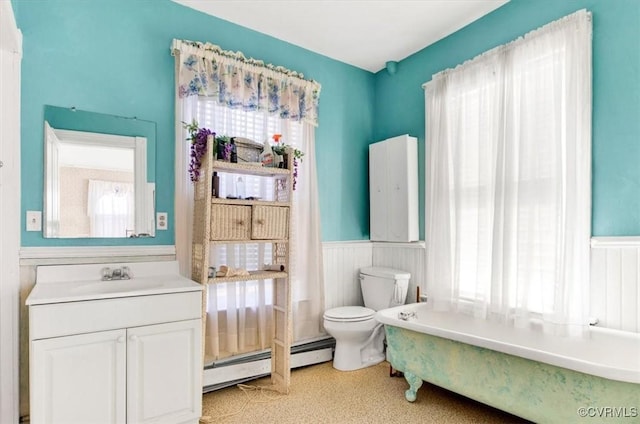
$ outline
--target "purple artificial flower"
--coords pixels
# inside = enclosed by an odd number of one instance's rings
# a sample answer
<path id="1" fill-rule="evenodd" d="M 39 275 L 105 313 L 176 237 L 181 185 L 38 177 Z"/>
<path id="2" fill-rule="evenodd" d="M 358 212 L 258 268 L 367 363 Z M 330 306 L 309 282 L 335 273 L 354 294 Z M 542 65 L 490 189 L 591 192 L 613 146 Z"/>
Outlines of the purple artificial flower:
<path id="1" fill-rule="evenodd" d="M 206 153 L 207 149 L 207 137 L 212 134 L 215 138 L 215 133 L 208 129 L 204 128 L 199 128 L 195 132 L 190 127 L 191 133 L 190 142 L 191 140 L 190 153 L 190 167 L 189 165 L 190 178 L 192 182 L 197 182 L 200 176 L 200 168 L 202 163 L 202 159 Z M 194 120 L 194 125 L 196 125 Z"/>

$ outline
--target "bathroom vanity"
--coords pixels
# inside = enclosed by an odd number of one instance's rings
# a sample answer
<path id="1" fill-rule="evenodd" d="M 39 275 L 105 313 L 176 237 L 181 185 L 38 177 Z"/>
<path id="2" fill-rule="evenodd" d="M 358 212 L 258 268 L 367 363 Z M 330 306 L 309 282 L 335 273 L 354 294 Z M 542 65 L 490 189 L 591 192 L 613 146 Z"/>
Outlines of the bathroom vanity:
<path id="1" fill-rule="evenodd" d="M 123 264 L 102 264 L 38 267 L 35 285 L 26 302 L 29 308 L 30 380 L 30 423 L 198 423 L 201 413 L 202 371 L 202 286 L 179 275 L 177 262 L 148 262 Z"/>

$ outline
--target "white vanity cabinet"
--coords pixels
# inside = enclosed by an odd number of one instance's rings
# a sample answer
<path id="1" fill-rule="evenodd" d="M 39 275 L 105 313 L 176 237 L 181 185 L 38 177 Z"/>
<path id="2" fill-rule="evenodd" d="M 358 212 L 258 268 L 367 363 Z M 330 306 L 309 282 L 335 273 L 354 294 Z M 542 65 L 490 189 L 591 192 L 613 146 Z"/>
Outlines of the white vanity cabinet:
<path id="1" fill-rule="evenodd" d="M 30 423 L 90 424 L 107 423 L 198 423 L 201 413 L 202 373 L 202 286 L 177 276 L 133 278 L 133 280 L 118 282 L 71 282 L 36 285 L 28 299 L 30 344 Z"/>
<path id="2" fill-rule="evenodd" d="M 97 421 L 104 423 L 126 423 L 126 330 L 109 331 L 31 341 L 30 358 L 32 365 L 30 371 L 31 389 L 31 423 L 76 423 Z"/>
<path id="3" fill-rule="evenodd" d="M 417 138 L 406 135 L 402 135 L 374 143 L 369 145 L 369 177 L 370 199 L 370 240 L 375 241 L 404 242 L 417 241 L 419 237 L 418 208 L 418 159 Z"/>
<path id="4" fill-rule="evenodd" d="M 202 391 L 202 355 L 201 342 L 202 326 L 200 319 L 132 328 L 127 330 L 127 423 L 154 423 L 158 422 L 175 423 L 198 422 L 200 417 L 200 407 Z"/>

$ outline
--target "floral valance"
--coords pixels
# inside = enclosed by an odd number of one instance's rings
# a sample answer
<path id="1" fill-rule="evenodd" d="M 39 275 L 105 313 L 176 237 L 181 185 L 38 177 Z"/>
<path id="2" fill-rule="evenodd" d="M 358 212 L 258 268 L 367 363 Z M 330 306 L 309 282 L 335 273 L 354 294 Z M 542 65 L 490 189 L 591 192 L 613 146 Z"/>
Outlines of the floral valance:
<path id="1" fill-rule="evenodd" d="M 301 120 L 318 126 L 318 105 L 321 85 L 313 80 L 305 80 L 303 75 L 279 66 L 268 64 L 251 58 L 247 58 L 240 52 L 225 51 L 213 44 L 174 39 L 172 45 L 172 53 L 177 59 L 178 85 L 179 97 L 197 95 L 213 97 L 220 103 L 232 108 L 247 110 L 266 110 L 270 113 L 277 114 L 284 119 Z"/>

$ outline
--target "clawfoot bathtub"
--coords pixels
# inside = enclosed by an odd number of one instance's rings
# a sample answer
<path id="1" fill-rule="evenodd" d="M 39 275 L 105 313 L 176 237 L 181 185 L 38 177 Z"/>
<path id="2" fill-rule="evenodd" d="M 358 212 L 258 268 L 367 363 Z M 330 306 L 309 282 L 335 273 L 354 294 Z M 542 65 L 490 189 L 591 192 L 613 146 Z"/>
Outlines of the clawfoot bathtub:
<path id="1" fill-rule="evenodd" d="M 403 372 L 409 386 L 404 396 L 412 403 L 421 384 L 426 381 L 534 422 L 557 423 L 621 421 L 640 422 L 640 334 L 591 329 L 588 335 L 579 339 L 563 338 L 525 331 L 459 314 L 432 311 L 423 303 L 392 308 L 377 312 L 377 319 L 385 325 L 387 345 L 387 358 L 394 369 Z"/>

